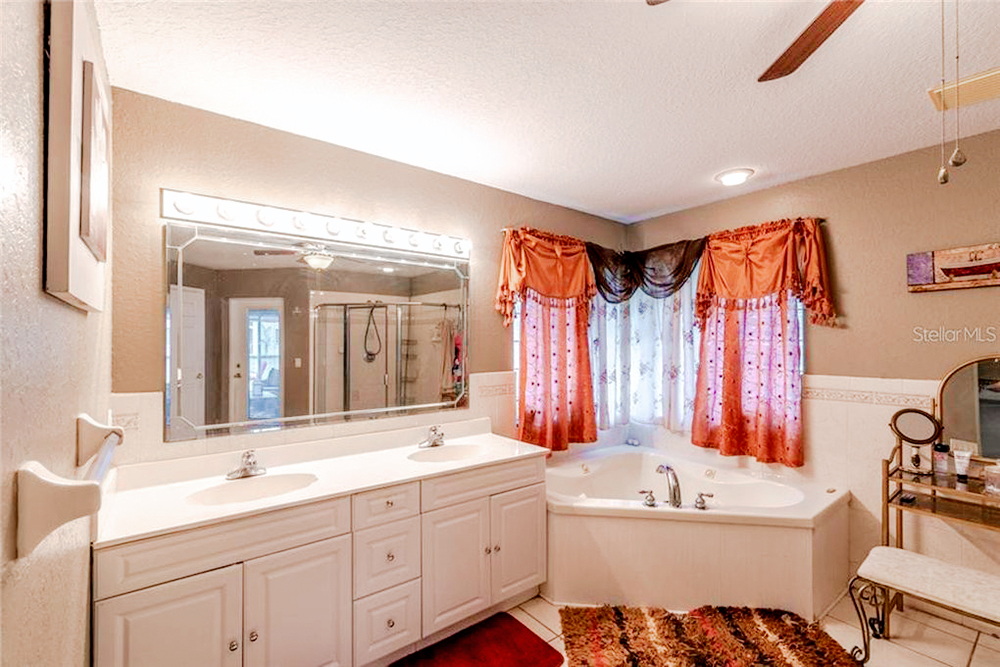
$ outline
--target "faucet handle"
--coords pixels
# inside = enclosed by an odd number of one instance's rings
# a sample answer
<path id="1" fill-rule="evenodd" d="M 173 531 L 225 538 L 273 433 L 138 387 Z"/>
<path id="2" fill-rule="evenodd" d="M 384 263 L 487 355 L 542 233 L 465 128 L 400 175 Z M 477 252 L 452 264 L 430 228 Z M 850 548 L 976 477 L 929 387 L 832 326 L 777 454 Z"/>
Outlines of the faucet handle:
<path id="1" fill-rule="evenodd" d="M 648 507 L 656 507 L 656 501 L 653 490 L 639 490 L 638 493 L 646 495 L 643 504 Z"/>
<path id="2" fill-rule="evenodd" d="M 256 455 L 254 449 L 250 449 L 243 452 L 242 457 L 242 461 L 243 465 L 248 467 L 257 465 L 257 460 Z"/>
<path id="3" fill-rule="evenodd" d="M 705 501 L 705 497 L 711 498 L 715 497 L 713 493 L 697 492 L 697 497 L 695 501 L 695 508 L 701 510 L 707 509 L 707 505 Z"/>

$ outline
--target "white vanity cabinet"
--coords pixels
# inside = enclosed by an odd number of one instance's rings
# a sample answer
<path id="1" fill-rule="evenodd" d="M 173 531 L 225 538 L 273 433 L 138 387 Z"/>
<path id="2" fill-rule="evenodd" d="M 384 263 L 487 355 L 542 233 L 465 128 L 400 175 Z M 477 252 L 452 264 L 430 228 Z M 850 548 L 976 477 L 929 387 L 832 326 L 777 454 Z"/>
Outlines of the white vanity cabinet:
<path id="1" fill-rule="evenodd" d="M 518 466 L 497 466 L 422 482 L 425 513 L 422 517 L 423 595 L 423 636 L 427 637 L 459 621 L 544 581 L 546 562 L 546 515 L 543 459 L 528 459 Z M 444 507 L 427 511 L 427 505 Z"/>
<path id="2" fill-rule="evenodd" d="M 97 602 L 95 606 L 95 664 L 101 667 L 216 667 L 263 667 L 268 666 L 351 667 L 351 535 L 345 535 Z"/>
<path id="3" fill-rule="evenodd" d="M 546 576 L 546 516 L 543 456 L 534 455 L 417 478 L 275 510 L 252 513 L 143 537 L 94 544 L 94 667 L 360 667 L 376 661 L 380 665 L 442 638 L 445 631 L 541 584 Z"/>

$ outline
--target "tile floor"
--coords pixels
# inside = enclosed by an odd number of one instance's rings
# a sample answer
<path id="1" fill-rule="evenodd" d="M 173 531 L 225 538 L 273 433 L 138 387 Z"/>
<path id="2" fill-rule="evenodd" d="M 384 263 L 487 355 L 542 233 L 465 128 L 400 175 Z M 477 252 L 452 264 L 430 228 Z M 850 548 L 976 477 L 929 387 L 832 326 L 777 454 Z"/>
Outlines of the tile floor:
<path id="1" fill-rule="evenodd" d="M 869 667 L 1000 667 L 1000 630 L 993 634 L 982 632 L 915 610 L 910 610 L 903 614 L 896 612 L 892 618 L 893 638 L 889 641 L 873 639 Z M 510 610 L 510 614 L 564 655 L 564 647 L 558 608 L 540 597 L 536 597 Z M 845 596 L 822 621 L 825 630 L 848 650 L 860 643 L 861 637 L 857 618 L 850 600 Z"/>

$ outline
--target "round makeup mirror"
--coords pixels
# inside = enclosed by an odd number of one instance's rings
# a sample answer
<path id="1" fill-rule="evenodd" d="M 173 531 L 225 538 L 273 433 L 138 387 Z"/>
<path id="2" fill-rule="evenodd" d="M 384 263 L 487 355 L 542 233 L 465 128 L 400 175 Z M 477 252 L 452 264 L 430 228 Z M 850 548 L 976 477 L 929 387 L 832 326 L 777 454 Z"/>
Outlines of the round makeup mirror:
<path id="1" fill-rule="evenodd" d="M 903 468 L 905 472 L 918 476 L 930 475 L 931 471 L 922 466 L 922 459 L 919 446 L 928 445 L 937 441 L 941 435 L 942 431 L 941 423 L 931 414 L 922 410 L 914 408 L 907 408 L 898 411 L 892 416 L 889 426 L 897 438 L 898 446 L 905 442 L 911 445 L 910 468 Z"/>
<path id="2" fill-rule="evenodd" d="M 922 410 L 913 408 L 908 408 L 897 411 L 890 420 L 890 428 L 899 439 L 913 445 L 924 445 L 936 442 L 942 433 L 941 423 L 932 415 Z"/>

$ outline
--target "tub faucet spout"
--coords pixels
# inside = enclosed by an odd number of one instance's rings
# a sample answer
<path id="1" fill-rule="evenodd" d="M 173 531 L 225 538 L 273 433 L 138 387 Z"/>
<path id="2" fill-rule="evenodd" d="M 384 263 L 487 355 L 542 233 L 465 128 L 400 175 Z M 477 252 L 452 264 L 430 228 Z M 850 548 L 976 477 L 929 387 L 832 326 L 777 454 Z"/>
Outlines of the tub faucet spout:
<path id="1" fill-rule="evenodd" d="M 669 497 L 669 506 L 676 508 L 681 508 L 681 493 L 680 484 L 674 469 L 668 465 L 659 465 L 655 472 L 665 474 L 667 482 Z"/>

